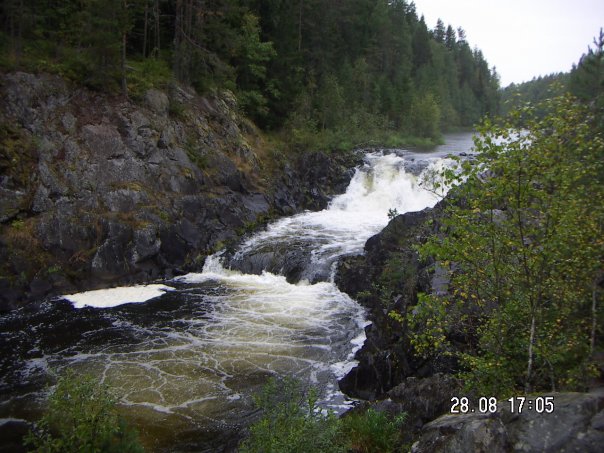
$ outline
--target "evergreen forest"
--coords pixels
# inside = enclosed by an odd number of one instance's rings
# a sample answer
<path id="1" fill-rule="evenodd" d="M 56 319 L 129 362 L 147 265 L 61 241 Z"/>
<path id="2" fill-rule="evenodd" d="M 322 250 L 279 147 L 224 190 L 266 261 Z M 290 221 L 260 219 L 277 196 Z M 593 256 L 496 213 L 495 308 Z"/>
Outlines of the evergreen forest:
<path id="1" fill-rule="evenodd" d="M 346 148 L 372 141 L 393 146 L 408 142 L 411 137 L 424 138 L 419 143 L 430 144 L 438 141 L 441 131 L 472 127 L 482 116 L 496 114 L 499 106 L 499 77 L 478 48 L 472 48 L 463 29 L 438 21 L 432 28 L 417 11 L 413 2 L 401 0 L 355 0 L 340 2 L 321 0 L 212 0 L 93 0 L 39 1 L 8 0 L 2 3 L 1 66 L 3 70 L 19 69 L 57 73 L 94 89 L 122 94 L 135 100 L 151 87 L 166 88 L 174 81 L 191 85 L 201 94 L 214 90 L 230 90 L 235 93 L 241 109 L 265 131 L 283 132 L 292 148 Z"/>

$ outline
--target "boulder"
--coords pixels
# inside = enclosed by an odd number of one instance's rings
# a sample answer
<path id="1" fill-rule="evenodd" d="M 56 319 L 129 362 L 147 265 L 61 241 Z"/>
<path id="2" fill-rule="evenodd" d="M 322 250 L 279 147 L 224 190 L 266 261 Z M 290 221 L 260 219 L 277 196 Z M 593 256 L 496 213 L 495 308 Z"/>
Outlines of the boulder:
<path id="1" fill-rule="evenodd" d="M 437 373 L 429 377 L 424 378 L 408 377 L 400 384 L 391 389 L 388 393 L 389 398 L 396 402 L 401 404 L 401 410 L 405 412 L 410 416 L 409 423 L 415 426 L 420 426 L 449 411 L 451 407 L 451 398 L 460 395 L 462 387 L 460 381 L 451 375 L 441 373 Z"/>
<path id="2" fill-rule="evenodd" d="M 554 453 L 563 452 L 592 453 L 601 452 L 604 444 L 604 389 L 600 388 L 588 393 L 553 393 L 554 411 L 550 413 L 536 411 L 534 401 L 542 396 L 536 395 L 528 397 L 521 413 L 511 413 L 509 401 L 500 401 L 496 412 L 484 414 L 476 413 L 445 415 L 425 425 L 419 438 L 414 444 L 411 451 L 415 453 L 461 452 L 470 451 L 496 453 L 513 451 L 520 452 L 539 452 Z"/>
<path id="3" fill-rule="evenodd" d="M 395 309 L 402 313 L 417 303 L 417 293 L 430 290 L 431 278 L 426 269 L 427 263 L 421 263 L 415 249 L 436 227 L 436 223 L 430 221 L 438 217 L 442 211 L 442 206 L 438 204 L 435 208 L 396 216 L 380 233 L 368 239 L 365 245 L 365 255 L 345 258 L 338 265 L 335 281 L 339 288 L 357 300 L 368 309 L 369 318 L 373 325 L 366 327 L 367 340 L 356 357 L 360 364 L 339 382 L 340 388 L 343 392 L 351 396 L 367 399 L 383 398 L 384 394 L 409 376 L 426 377 L 437 372 L 446 372 L 450 370 L 449 364 L 444 363 L 428 362 L 413 355 L 405 327 L 388 316 L 389 309 L 385 308 L 382 295 L 376 292 L 374 282 L 378 282 L 391 254 L 396 253 L 403 263 L 405 276 L 399 283 L 398 292 L 392 299 L 390 309 Z"/>
<path id="4" fill-rule="evenodd" d="M 150 89 L 145 93 L 144 98 L 144 102 L 147 107 L 155 113 L 162 116 L 167 116 L 169 107 L 169 101 L 168 96 L 164 93 L 158 90 L 154 89 Z"/>

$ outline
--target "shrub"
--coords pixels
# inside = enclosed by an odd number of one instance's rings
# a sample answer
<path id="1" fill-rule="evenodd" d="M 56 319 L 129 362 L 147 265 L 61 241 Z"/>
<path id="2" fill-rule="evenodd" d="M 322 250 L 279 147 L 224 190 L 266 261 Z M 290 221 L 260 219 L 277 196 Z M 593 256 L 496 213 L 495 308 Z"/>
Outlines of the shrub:
<path id="1" fill-rule="evenodd" d="M 47 412 L 25 439 L 25 445 L 32 447 L 31 451 L 48 453 L 57 452 L 142 452 L 143 448 L 139 443 L 136 431 L 127 426 L 116 410 L 116 400 L 106 387 L 88 376 L 84 377 L 69 372 L 58 380 L 57 386 L 49 399 Z"/>
<path id="2" fill-rule="evenodd" d="M 383 453 L 395 451 L 397 444 L 400 439 L 400 429 L 406 418 L 405 412 L 392 420 L 385 412 L 378 412 L 371 408 L 361 414 L 353 414 L 343 417 L 342 422 L 342 428 L 344 437 L 350 442 L 350 447 L 354 452 L 365 453 Z"/>
<path id="3" fill-rule="evenodd" d="M 339 419 L 331 412 L 325 412 L 317 407 L 317 391 L 313 388 L 306 394 L 301 391 L 299 383 L 293 380 L 278 381 L 272 378 L 255 400 L 257 406 L 264 411 L 262 418 L 251 426 L 249 438 L 243 442 L 239 451 L 245 453 L 312 453 L 316 452 L 327 453 L 349 452 L 372 453 L 395 451 L 400 438 L 400 428 L 405 418 L 405 413 L 391 421 L 387 414 L 370 409 L 366 412 L 354 414 Z"/>
<path id="4" fill-rule="evenodd" d="M 264 411 L 263 417 L 250 427 L 250 437 L 242 444 L 240 452 L 247 453 L 285 453 L 322 452 L 326 453 L 347 451 L 338 441 L 340 430 L 339 420 L 331 413 L 325 414 L 316 407 L 316 391 L 312 390 L 306 395 L 301 391 L 299 383 L 289 378 L 281 382 L 272 378 L 260 394 L 255 397 L 255 404 Z"/>
<path id="5" fill-rule="evenodd" d="M 135 99 L 142 99 L 146 91 L 152 88 L 165 89 L 169 84 L 172 78 L 169 65 L 162 59 L 148 58 L 141 60 L 130 60 L 128 63 L 130 70 L 128 73 L 128 88 L 131 96 Z M 170 110 L 177 108 L 171 103 Z"/>

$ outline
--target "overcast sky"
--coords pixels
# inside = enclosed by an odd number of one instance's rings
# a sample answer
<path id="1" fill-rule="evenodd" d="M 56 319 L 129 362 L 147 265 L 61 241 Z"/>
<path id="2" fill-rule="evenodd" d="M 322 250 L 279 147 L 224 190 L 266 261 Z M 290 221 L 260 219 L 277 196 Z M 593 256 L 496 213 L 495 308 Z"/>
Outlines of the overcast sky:
<path id="1" fill-rule="evenodd" d="M 518 83 L 530 80 L 536 76 L 569 71 L 573 63 L 577 63 L 581 55 L 586 52 L 588 44 L 593 48 L 593 40 L 604 25 L 604 0 L 415 0 L 418 16 L 424 15 L 428 28 L 433 29 L 439 17 L 446 25 L 450 24 L 456 29 L 460 26 L 465 29 L 469 46 L 481 49 L 490 66 L 495 66 L 501 78 L 501 85 L 504 87 L 513 82 Z"/>

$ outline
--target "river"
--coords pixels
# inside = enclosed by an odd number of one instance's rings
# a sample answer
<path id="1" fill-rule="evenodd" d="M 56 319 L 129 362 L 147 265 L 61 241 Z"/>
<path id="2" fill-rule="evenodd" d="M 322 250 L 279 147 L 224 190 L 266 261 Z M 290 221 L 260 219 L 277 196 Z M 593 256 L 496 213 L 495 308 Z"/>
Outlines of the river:
<path id="1" fill-rule="evenodd" d="M 245 261 L 247 254 L 267 256 L 274 249 L 293 251 L 304 257 L 295 284 L 276 272 L 247 273 L 227 268 L 220 253 L 207 258 L 202 273 L 186 275 L 154 286 L 107 290 L 42 301 L 0 317 L 0 426 L 15 420 L 31 420 L 39 417 L 52 375 L 70 369 L 97 376 L 120 396 L 120 407 L 125 417 L 139 429 L 145 446 L 154 451 L 218 451 L 238 438 L 234 435 L 255 416 L 252 397 L 271 376 L 290 376 L 321 390 L 322 405 L 341 413 L 351 402 L 339 392 L 337 381 L 355 365 L 354 354 L 364 341 L 365 314 L 362 308 L 333 284 L 333 273 L 339 256 L 360 253 L 366 240 L 386 226 L 390 208 L 402 213 L 432 207 L 439 198 L 424 186 L 447 161 L 446 155 L 468 152 L 472 145 L 470 133 L 446 135 L 444 145 L 428 152 L 397 150 L 367 151 L 364 165 L 358 168 L 346 192 L 334 198 L 325 211 L 307 212 L 276 221 L 243 242 L 231 258 L 232 262 Z"/>

